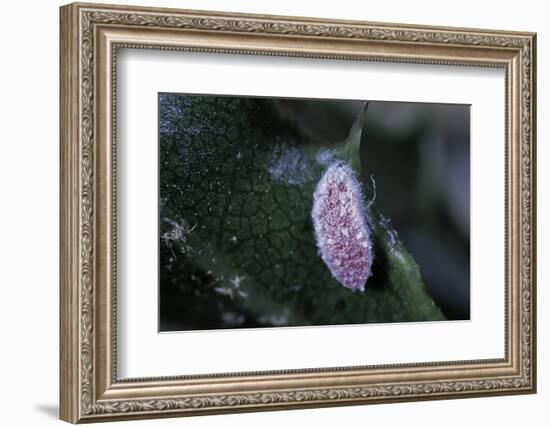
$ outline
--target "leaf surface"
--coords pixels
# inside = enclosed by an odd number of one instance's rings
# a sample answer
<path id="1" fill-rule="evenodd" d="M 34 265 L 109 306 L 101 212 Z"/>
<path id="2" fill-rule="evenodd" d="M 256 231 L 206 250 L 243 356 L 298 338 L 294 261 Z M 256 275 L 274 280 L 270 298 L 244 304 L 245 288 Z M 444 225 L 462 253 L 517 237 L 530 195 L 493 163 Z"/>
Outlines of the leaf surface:
<path id="1" fill-rule="evenodd" d="M 355 292 L 345 288 L 336 281 L 318 254 L 311 221 L 312 196 L 317 182 L 328 165 L 335 160 L 350 157 L 350 141 L 327 146 L 302 135 L 298 126 L 280 119 L 268 99 L 200 96 L 162 95 L 160 125 L 160 244 L 161 310 L 181 328 L 198 329 L 221 327 L 344 324 L 378 322 L 397 322 L 445 319 L 426 291 L 417 264 L 403 246 L 389 220 L 376 211 L 374 204 L 366 200 L 373 232 L 375 259 L 372 277 L 368 280 L 365 292 Z M 349 132 L 354 144 L 353 165 L 358 168 L 358 149 L 363 119 L 362 115 Z"/>

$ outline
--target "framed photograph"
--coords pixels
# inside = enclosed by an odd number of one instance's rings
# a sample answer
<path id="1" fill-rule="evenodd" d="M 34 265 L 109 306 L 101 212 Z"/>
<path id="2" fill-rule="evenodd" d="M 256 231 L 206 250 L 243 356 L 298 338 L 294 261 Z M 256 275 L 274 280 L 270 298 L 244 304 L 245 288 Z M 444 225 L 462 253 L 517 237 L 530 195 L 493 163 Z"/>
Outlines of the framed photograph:
<path id="1" fill-rule="evenodd" d="M 490 30 L 450 28 L 74 3 L 61 8 L 60 132 L 61 140 L 60 418 L 71 423 L 220 413 L 528 393 L 536 391 L 535 279 L 536 275 L 535 88 L 536 34 Z"/>

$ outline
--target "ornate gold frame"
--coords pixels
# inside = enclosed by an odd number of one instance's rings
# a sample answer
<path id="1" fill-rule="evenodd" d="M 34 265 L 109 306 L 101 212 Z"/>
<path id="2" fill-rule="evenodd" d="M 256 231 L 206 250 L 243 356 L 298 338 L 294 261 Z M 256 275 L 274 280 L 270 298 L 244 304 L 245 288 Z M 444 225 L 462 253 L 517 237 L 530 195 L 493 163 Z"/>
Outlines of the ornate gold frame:
<path id="1" fill-rule="evenodd" d="M 536 199 L 535 186 L 535 33 L 526 33 L 283 17 L 90 4 L 73 4 L 61 7 L 61 72 L 60 95 L 61 175 L 60 357 L 61 419 L 74 423 L 78 422 L 204 414 L 480 396 L 498 394 L 534 393 L 536 384 L 535 297 Z M 116 164 L 113 151 L 116 120 L 114 102 L 116 49 L 126 47 L 364 60 L 501 67 L 506 71 L 506 203 L 506 335 L 504 359 L 366 367 L 355 367 L 166 378 L 116 380 L 116 287 L 114 180 Z"/>

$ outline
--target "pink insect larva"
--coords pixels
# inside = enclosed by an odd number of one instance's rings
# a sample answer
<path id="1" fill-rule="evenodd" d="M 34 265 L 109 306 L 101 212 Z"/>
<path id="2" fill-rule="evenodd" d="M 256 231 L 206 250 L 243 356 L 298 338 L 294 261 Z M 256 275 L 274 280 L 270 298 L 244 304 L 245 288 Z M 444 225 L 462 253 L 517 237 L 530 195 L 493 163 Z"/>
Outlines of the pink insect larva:
<path id="1" fill-rule="evenodd" d="M 370 230 L 360 185 L 351 167 L 343 162 L 336 162 L 327 169 L 318 183 L 313 196 L 312 218 L 319 255 L 323 260 L 330 270 L 334 278 L 346 288 L 364 291 L 366 282 L 370 275 L 373 258 L 373 251 Z"/>

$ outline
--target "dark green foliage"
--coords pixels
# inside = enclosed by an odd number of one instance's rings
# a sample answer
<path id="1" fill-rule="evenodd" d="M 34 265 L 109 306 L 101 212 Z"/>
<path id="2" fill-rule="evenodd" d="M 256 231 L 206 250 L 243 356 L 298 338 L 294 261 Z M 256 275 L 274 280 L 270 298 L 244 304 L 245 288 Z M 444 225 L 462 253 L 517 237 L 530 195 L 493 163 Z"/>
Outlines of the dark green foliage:
<path id="1" fill-rule="evenodd" d="M 317 253 L 311 221 L 312 196 L 316 183 L 330 160 L 341 157 L 349 145 L 322 146 L 301 134 L 297 128 L 279 119 L 268 99 L 202 96 L 161 95 L 160 178 L 160 232 L 161 330 L 294 325 L 315 325 L 401 321 L 440 320 L 444 317 L 426 292 L 417 265 L 401 243 L 387 220 L 370 208 L 375 241 L 374 275 L 368 280 L 365 293 L 350 291 L 335 281 Z"/>

